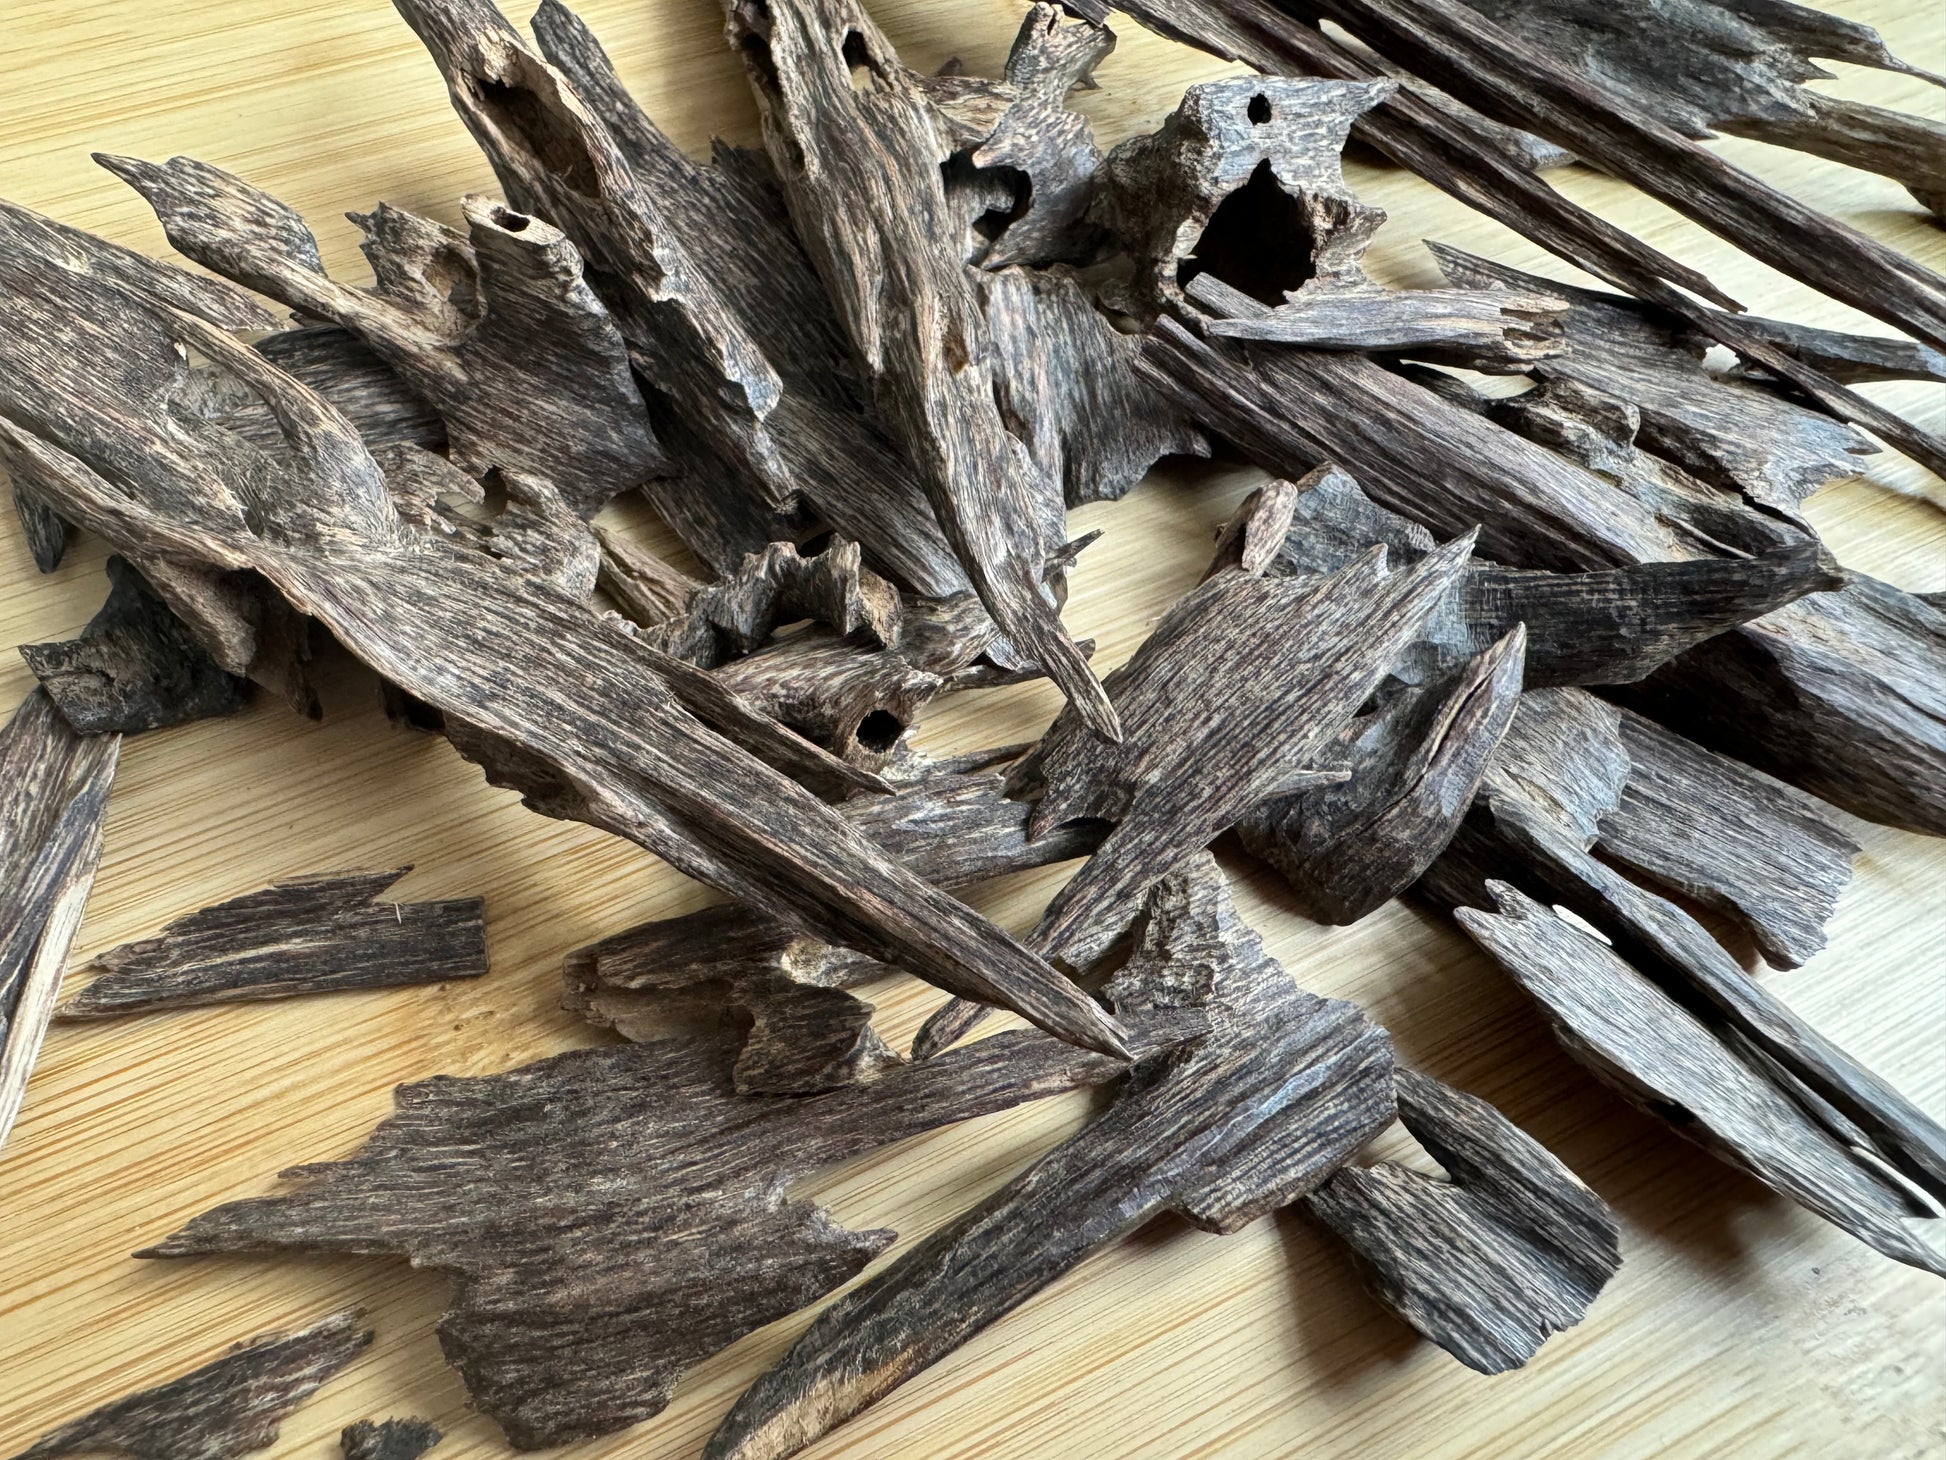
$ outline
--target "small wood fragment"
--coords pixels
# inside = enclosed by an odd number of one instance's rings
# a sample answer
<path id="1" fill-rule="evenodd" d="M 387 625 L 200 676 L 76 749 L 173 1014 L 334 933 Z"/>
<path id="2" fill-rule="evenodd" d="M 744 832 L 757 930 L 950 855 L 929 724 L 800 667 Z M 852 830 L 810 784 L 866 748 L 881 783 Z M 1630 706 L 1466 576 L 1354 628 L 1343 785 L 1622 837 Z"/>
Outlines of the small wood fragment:
<path id="1" fill-rule="evenodd" d="M 1304 1206 L 1347 1242 L 1371 1268 L 1380 1297 L 1420 1332 L 1477 1372 L 1493 1374 L 1524 1366 L 1549 1336 L 1577 1324 L 1621 1264 L 1618 1226 L 1607 1205 L 1552 1154 L 1483 1101 L 1401 1067 L 1395 1074 L 1399 1119 L 1448 1173 L 1443 1180 L 1391 1162 L 1343 1168 L 1306 1200 Z"/>
<path id="2" fill-rule="evenodd" d="M 56 1007 L 56 1018 L 76 1020 L 191 1006 L 279 998 L 331 991 L 401 987 L 484 975 L 488 971 L 482 899 L 412 903 L 381 901 L 378 895 L 412 869 L 405 867 L 382 872 L 314 874 L 290 879 L 175 919 L 153 937 L 122 945 L 98 956 L 92 965 L 103 970 L 88 986 Z"/>
<path id="3" fill-rule="evenodd" d="M 106 564 L 110 585 L 109 597 L 77 639 L 20 646 L 20 654 L 69 724 L 81 734 L 132 733 L 236 712 L 247 703 L 249 682 L 223 671 L 125 559 L 111 555 Z"/>
<path id="4" fill-rule="evenodd" d="M 297 1168 L 282 1193 L 233 1202 L 204 1214 L 142 1256 L 295 1250 L 394 1254 L 450 1274 L 454 1294 L 438 1332 L 475 1405 L 498 1422 L 516 1448 L 535 1449 L 611 1433 L 662 1411 L 683 1372 L 744 1334 L 815 1300 L 847 1281 L 893 1240 L 894 1232 L 846 1230 L 818 1204 L 785 1197 L 786 1188 L 815 1170 L 949 1123 L 1116 1076 L 1125 1065 L 1031 1032 L 1007 1032 L 928 1062 L 809 1097 L 740 1096 L 731 1085 L 734 1034 L 577 1050 L 494 1076 L 437 1078 L 397 1090 L 396 1109 L 351 1159 Z"/>
<path id="5" fill-rule="evenodd" d="M 823 1311 L 788 1353 L 745 1391 L 705 1447 L 705 1460 L 775 1460 L 796 1453 L 1033 1296 L 1099 1248 L 1171 1210 L 1207 1231 L 1230 1233 L 1312 1191 L 1393 1116 L 1391 1040 L 1352 1006 L 1299 990 L 1235 912 L 1214 859 L 1201 852 L 1151 890 L 1134 954 L 1103 992 L 1132 1029 L 1167 1027 L 1189 1016 L 1207 1020 L 1207 1033 L 1145 1061 L 1132 1072 L 1105 1113 L 988 1198 Z M 984 1041 L 912 1068 L 924 1069 L 984 1047 Z"/>
<path id="6" fill-rule="evenodd" d="M 346 1427 L 339 1436 L 343 1460 L 416 1460 L 436 1446 L 445 1436 L 435 1424 L 425 1420 L 392 1418 L 377 1422 L 362 1420 Z"/>
<path id="7" fill-rule="evenodd" d="M 31 691 L 0 733 L 0 1147 L 14 1123 L 53 1008 L 64 967 L 100 857 L 103 816 L 119 756 L 120 736 L 80 736 L 68 725 L 44 691 Z"/>
<path id="8" fill-rule="evenodd" d="M 235 1347 L 229 1353 L 174 1380 L 109 1403 L 43 1436 L 15 1460 L 45 1460 L 49 1457 L 117 1452 L 143 1460 L 230 1460 L 274 1445 L 282 1420 L 306 1398 L 353 1361 L 373 1340 L 359 1309 L 343 1309 L 304 1329 L 263 1334 Z"/>

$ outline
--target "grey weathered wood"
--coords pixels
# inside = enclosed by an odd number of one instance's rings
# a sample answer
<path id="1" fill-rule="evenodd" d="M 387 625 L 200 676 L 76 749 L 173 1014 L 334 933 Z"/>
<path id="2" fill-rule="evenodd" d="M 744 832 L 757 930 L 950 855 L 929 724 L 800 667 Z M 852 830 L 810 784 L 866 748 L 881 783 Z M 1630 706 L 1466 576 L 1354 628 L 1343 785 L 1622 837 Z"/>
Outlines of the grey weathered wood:
<path id="1" fill-rule="evenodd" d="M 1450 350 L 1472 364 L 1488 359 L 1501 368 L 1513 368 L 1561 350 L 1559 320 L 1566 307 L 1551 295 L 1500 290 L 1385 290 L 1374 287 L 1297 293 L 1261 316 L 1213 321 L 1209 330 L 1215 336 L 1302 345 L 1317 349 L 1345 349 L 1435 358 Z"/>
<path id="2" fill-rule="evenodd" d="M 1946 381 L 1946 354 L 1909 340 L 1855 334 L 1778 320 L 1741 316 L 1737 322 L 1744 331 L 1754 333 L 1839 382 L 1846 384 L 1901 379 Z"/>
<path id="3" fill-rule="evenodd" d="M 1779 968 L 1798 967 L 1825 946 L 1824 929 L 1850 876 L 1858 845 L 1837 825 L 1828 808 L 1814 798 L 1741 763 L 1713 753 L 1633 713 L 1622 714 L 1619 727 L 1631 768 L 1619 803 L 1602 817 L 1598 838 L 1604 853 L 1693 899 L 1729 914 L 1751 930 L 1765 959 Z"/>
<path id="4" fill-rule="evenodd" d="M 1060 489 L 1001 414 L 979 279 L 964 266 L 964 221 L 948 196 L 942 167 L 952 148 L 927 93 L 855 0 L 726 0 L 730 39 L 744 61 L 794 221 L 852 343 L 880 418 L 903 449 L 980 600 L 1015 649 L 1037 662 L 1103 737 L 1120 734 L 1114 710 L 1058 616 L 1045 578 L 1063 538 Z"/>
<path id="5" fill-rule="evenodd" d="M 532 1449 L 610 1433 L 661 1411 L 685 1370 L 754 1329 L 817 1299 L 856 1275 L 896 1234 L 844 1229 L 818 1204 L 785 1198 L 785 1187 L 819 1169 L 927 1130 L 1118 1074 L 1125 1066 L 1031 1032 L 1012 1032 L 818 1096 L 739 1096 L 730 1081 L 734 1034 L 574 1051 L 494 1076 L 434 1079 L 398 1090 L 395 1111 L 350 1159 L 286 1172 L 293 1185 L 275 1195 L 236 1201 L 201 1215 L 143 1256 L 291 1250 L 394 1254 L 451 1276 L 453 1300 L 439 1327 L 442 1347 L 477 1407 L 494 1418 L 517 1448 Z"/>
<path id="6" fill-rule="evenodd" d="M 622 335 L 583 275 L 581 256 L 558 228 L 477 194 L 464 198 L 465 235 L 387 204 L 356 216 L 377 283 L 371 291 L 342 286 L 324 274 L 314 238 L 293 209 L 223 170 L 180 156 L 163 165 L 104 155 L 99 159 L 154 206 L 172 245 L 195 261 L 356 335 L 442 416 L 453 461 L 478 476 L 494 471 L 548 481 L 584 519 L 611 498 L 669 469 L 633 380 Z"/>
<path id="7" fill-rule="evenodd" d="M 1261 578 L 1236 569 L 1217 574 L 1170 607 L 1146 642 L 1107 680 L 1128 732 L 1121 745 L 1101 742 L 1065 711 L 1011 778 L 1015 787 L 1042 786 L 1030 834 L 1076 818 L 1103 818 L 1117 823 L 1100 848 L 1049 904 L 1035 935 L 1037 945 L 1082 965 L 1093 960 L 1129 925 L 1152 883 L 1266 799 L 1341 772 L 1328 762 L 1333 742 L 1451 590 L 1471 551 L 1470 536 L 1434 550 L 1417 563 L 1388 572 L 1382 548 L 1324 580 Z"/>
<path id="8" fill-rule="evenodd" d="M 110 584 L 109 597 L 81 634 L 72 640 L 20 646 L 19 652 L 68 723 L 81 734 L 129 733 L 234 713 L 248 703 L 248 681 L 223 671 L 126 560 L 112 555 L 105 564 Z"/>
<path id="9" fill-rule="evenodd" d="M 1402 1067 L 1395 1074 L 1399 1120 L 1448 1173 L 1443 1180 L 1391 1162 L 1343 1168 L 1307 1199 L 1304 1206 L 1350 1245 L 1369 1266 L 1381 1298 L 1415 1328 L 1471 1368 L 1490 1375 L 1523 1366 L 1552 1334 L 1576 1325 L 1621 1265 L 1618 1226 L 1606 1204 L 1553 1155 L 1485 1102 Z"/>
<path id="10" fill-rule="evenodd" d="M 373 1340 L 359 1309 L 343 1309 L 306 1328 L 260 1335 L 182 1377 L 109 1403 L 46 1434 L 16 1460 L 45 1460 L 53 1456 L 122 1453 L 143 1460 L 230 1460 L 274 1445 L 282 1419 L 306 1398 L 354 1360 Z"/>
<path id="11" fill-rule="evenodd" d="M 446 425 L 436 410 L 407 386 L 400 376 L 354 334 L 333 324 L 281 330 L 261 338 L 252 346 L 286 373 L 294 376 L 329 401 L 350 420 L 374 451 L 409 443 L 430 451 L 446 450 Z M 229 377 L 214 371 L 192 373 L 194 408 L 222 426 L 260 444 L 273 445 L 280 437 L 280 427 L 267 405 L 253 393 L 237 389 Z"/>
<path id="12" fill-rule="evenodd" d="M 1903 1191 L 1858 1157 L 1758 1068 L 1744 1062 L 1698 1019 L 1609 948 L 1506 883 L 1489 884 L 1497 911 L 1461 908 L 1458 921 L 1535 998 L 1572 1054 L 1634 1103 L 1669 1122 L 1676 1130 L 1894 1259 L 1946 1276 L 1946 1258 L 1902 1224 L 1917 1212 Z"/>
<path id="13" fill-rule="evenodd" d="M 100 857 L 102 824 L 121 745 L 119 735 L 80 736 L 62 718 L 44 691 L 31 691 L 0 733 L 0 1146 L 12 1127 L 44 1035 L 66 961 Z"/>
<path id="14" fill-rule="evenodd" d="M 1391 1040 L 1352 1006 L 1299 990 L 1235 912 L 1213 858 L 1201 853 L 1151 890 L 1135 951 L 1103 993 L 1132 1029 L 1165 1028 L 1187 1016 L 1208 1021 L 1206 1033 L 1138 1065 L 1105 1113 L 988 1198 L 824 1310 L 794 1347 L 740 1397 L 704 1450 L 706 1460 L 777 1460 L 801 1449 L 1018 1306 L 1102 1246 L 1173 1210 L 1205 1230 L 1228 1234 L 1310 1192 L 1393 1115 Z M 966 1049 L 944 1053 L 919 1069 L 965 1055 Z"/>
<path id="15" fill-rule="evenodd" d="M 345 1460 L 416 1460 L 436 1446 L 445 1436 L 435 1424 L 425 1420 L 392 1418 L 377 1422 L 363 1420 L 346 1427 L 340 1434 L 340 1448 Z"/>
<path id="16" fill-rule="evenodd" d="M 1087 1042 L 1122 1051 L 1114 1025 L 1066 979 L 1008 935 L 906 871 L 748 749 L 855 786 L 869 779 L 747 707 L 707 673 L 656 651 L 623 628 L 472 548 L 417 530 L 401 518 L 379 467 L 345 419 L 252 352 L 196 321 L 98 291 L 27 253 L 0 255 L 0 446 L 10 471 L 21 462 L 70 514 L 112 543 L 221 569 L 252 568 L 296 609 L 317 619 L 380 675 L 442 713 L 450 737 L 550 814 L 577 817 L 642 843 L 710 884 L 756 899 L 812 929 L 976 997 L 994 997 Z M 222 433 L 183 435 L 169 408 L 184 368 L 177 340 L 260 389 L 288 418 L 288 450 L 273 455 Z"/>
<path id="17" fill-rule="evenodd" d="M 1536 5 L 1517 0 L 1466 0 L 1467 5 L 1601 88 L 1621 92 L 1643 112 L 1688 137 L 1705 141 L 1718 130 L 1788 146 L 1894 178 L 1936 214 L 1946 209 L 1946 128 L 1933 120 L 1811 91 L 1801 83 L 1830 77 L 1810 59 L 1817 56 L 1925 76 L 1888 52 L 1874 30 L 1841 17 L 1787 2 L 1731 7 L 1697 0 L 1674 4 L 1629 0 L 1552 0 Z"/>
<path id="18" fill-rule="evenodd" d="M 56 1007 L 57 1019 L 89 1019 L 168 1008 L 284 997 L 337 990 L 387 988 L 482 976 L 488 971 L 483 902 L 477 898 L 418 903 L 381 902 L 379 895 L 407 872 L 409 867 L 371 873 L 314 874 L 283 881 L 172 920 L 156 936 L 118 946 L 98 956 L 91 966 L 102 970 L 91 983 Z"/>

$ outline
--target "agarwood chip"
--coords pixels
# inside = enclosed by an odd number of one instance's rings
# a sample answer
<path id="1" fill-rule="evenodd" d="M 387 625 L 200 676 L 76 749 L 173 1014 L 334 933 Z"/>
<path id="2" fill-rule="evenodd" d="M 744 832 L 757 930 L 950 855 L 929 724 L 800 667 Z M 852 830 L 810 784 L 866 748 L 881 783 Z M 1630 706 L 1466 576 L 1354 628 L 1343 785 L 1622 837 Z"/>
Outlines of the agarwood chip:
<path id="1" fill-rule="evenodd" d="M 88 1019 L 168 1008 L 286 997 L 327 991 L 397 987 L 482 976 L 488 971 L 482 899 L 413 903 L 379 901 L 379 894 L 412 869 L 405 867 L 382 872 L 316 874 L 290 879 L 175 919 L 153 937 L 122 945 L 98 956 L 92 965 L 103 970 L 88 986 L 56 1007 L 58 1019 Z"/>
<path id="2" fill-rule="evenodd" d="M 249 683 L 219 667 L 125 558 L 111 555 L 105 564 L 111 588 L 107 600 L 77 639 L 20 646 L 20 653 L 68 723 L 81 734 L 132 733 L 235 712 L 247 704 Z"/>
<path id="3" fill-rule="evenodd" d="M 0 734 L 0 1146 L 14 1122 L 53 1007 L 61 976 L 100 859 L 103 817 L 120 750 L 119 735 L 80 736 L 67 724 L 44 691 L 35 689 L 23 701 Z"/>
<path id="4" fill-rule="evenodd" d="M 346 1427 L 340 1434 L 340 1447 L 345 1460 L 416 1460 L 436 1446 L 445 1436 L 435 1424 L 425 1420 L 392 1418 L 377 1422 L 363 1420 Z"/>
<path id="5" fill-rule="evenodd" d="M 372 1341 L 373 1333 L 362 1326 L 363 1312 L 354 1308 L 339 1311 L 305 1329 L 264 1334 L 237 1346 L 224 1356 L 177 1379 L 112 1402 L 43 1436 L 16 1460 L 116 1452 L 147 1460 L 230 1460 L 274 1445 L 282 1420 L 305 1399 L 345 1367 Z"/>
<path id="6" fill-rule="evenodd" d="M 1618 1226 L 1608 1206 L 1551 1153 L 1483 1101 L 1402 1067 L 1395 1072 L 1399 1120 L 1448 1173 L 1444 1180 L 1392 1163 L 1345 1167 L 1305 1200 L 1306 1208 L 1348 1243 L 1371 1268 L 1381 1298 L 1415 1328 L 1469 1367 L 1489 1375 L 1524 1366 L 1550 1335 L 1576 1325 L 1621 1264 Z"/>
<path id="7" fill-rule="evenodd" d="M 354 334 L 333 324 L 281 330 L 255 342 L 253 349 L 322 396 L 350 420 L 373 451 L 411 444 L 427 451 L 444 451 L 447 446 L 446 426 L 440 415 Z M 267 405 L 255 393 L 238 389 L 234 380 L 219 371 L 198 372 L 191 378 L 202 388 L 194 408 L 221 426 L 261 445 L 274 446 L 281 438 L 281 428 Z"/>
<path id="8" fill-rule="evenodd" d="M 494 1076 L 434 1079 L 398 1089 L 395 1112 L 351 1159 L 287 1172 L 296 1188 L 231 1203 L 204 1214 L 142 1255 L 167 1256 L 294 1249 L 396 1254 L 453 1278 L 452 1305 L 440 1322 L 441 1346 L 479 1408 L 494 1418 L 517 1448 L 532 1449 L 610 1433 L 661 1411 L 684 1371 L 753 1329 L 814 1301 L 857 1274 L 896 1234 L 844 1229 L 818 1204 L 786 1198 L 786 1187 L 818 1169 L 943 1125 L 1114 1076 L 1125 1066 L 1030 1032 L 1011 1032 L 817 1096 L 738 1096 L 729 1075 L 737 1041 L 733 1034 L 574 1051 Z"/>
<path id="9" fill-rule="evenodd" d="M 1202 852 L 1150 890 L 1135 952 L 1103 993 L 1131 1028 L 1167 1028 L 1188 1016 L 1207 1020 L 1208 1032 L 1139 1064 L 1104 1114 L 981 1203 L 824 1310 L 792 1349 L 740 1397 L 705 1449 L 706 1460 L 775 1460 L 803 1448 L 1034 1295 L 1099 1248 L 1170 1210 L 1208 1231 L 1230 1233 L 1312 1191 L 1393 1115 L 1391 1040 L 1353 1006 L 1299 990 L 1236 913 L 1214 860 Z M 926 1068 L 983 1047 L 984 1041 L 910 1068 Z"/>
<path id="10" fill-rule="evenodd" d="M 1461 907 L 1458 921 L 1541 1005 L 1569 1052 L 1626 1097 L 1717 1155 L 1897 1260 L 1946 1276 L 1946 1258 L 1902 1224 L 1915 1211 L 1905 1194 L 1852 1152 L 1758 1069 L 1743 1061 L 1703 1023 L 1603 944 L 1506 883 L 1488 885 L 1498 912 Z"/>

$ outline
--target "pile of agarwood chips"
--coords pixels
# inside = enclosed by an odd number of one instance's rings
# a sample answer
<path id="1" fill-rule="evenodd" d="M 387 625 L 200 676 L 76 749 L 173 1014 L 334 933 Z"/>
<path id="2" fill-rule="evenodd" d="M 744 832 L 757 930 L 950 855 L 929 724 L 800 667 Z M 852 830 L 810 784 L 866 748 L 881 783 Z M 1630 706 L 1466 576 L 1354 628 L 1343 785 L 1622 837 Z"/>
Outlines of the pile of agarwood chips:
<path id="1" fill-rule="evenodd" d="M 313 716 L 312 654 L 328 637 L 375 672 L 397 723 L 441 736 L 533 808 L 632 840 L 730 900 L 614 935 L 569 957 L 569 1005 L 625 1038 L 490 1076 L 410 1084 L 359 1153 L 201 1214 L 141 1256 L 299 1250 L 393 1255 L 451 1276 L 440 1341 L 475 1403 L 523 1450 L 613 1433 L 655 1414 L 706 1356 L 847 1284 L 893 1241 L 785 1194 L 793 1180 L 925 1130 L 1087 1084 L 1114 1087 L 1091 1124 L 833 1304 L 735 1404 L 704 1451 L 713 1460 L 791 1455 L 1159 1212 L 1223 1233 L 1299 1202 L 1369 1271 L 1378 1299 L 1468 1367 L 1503 1372 L 1580 1319 L 1621 1263 L 1605 1203 L 1490 1105 L 1397 1064 L 1388 1034 L 1353 1005 L 1303 991 L 1238 915 L 1209 844 L 1232 830 L 1318 921 L 1349 924 L 1403 894 L 1441 908 L 1528 993 L 1578 1060 L 1681 1134 L 1893 1259 L 1946 1275 L 1919 1222 L 1946 1196 L 1946 1131 L 1769 994 L 1687 908 L 1739 926 L 1778 967 L 1813 955 L 1857 851 L 1833 811 L 1946 835 L 1946 611 L 1834 562 L 1798 508 L 1884 441 L 1939 472 L 1946 443 L 1849 389 L 1858 382 L 1946 377 L 1946 280 L 1730 164 L 1694 139 L 1732 131 L 1876 170 L 1946 209 L 1946 127 L 1806 89 L 1815 56 L 1909 72 L 1869 29 L 1779 0 L 1097 0 L 1031 7 L 1000 79 L 908 70 L 856 0 L 722 0 L 766 141 L 695 163 L 654 127 L 574 14 L 546 0 L 527 40 L 485 0 L 398 0 L 505 194 L 463 199 L 463 232 L 385 204 L 357 216 L 375 284 L 335 282 L 293 210 L 207 162 L 100 157 L 152 206 L 192 274 L 0 203 L 0 461 L 43 569 L 82 527 L 113 547 L 107 605 L 78 639 L 23 649 L 40 682 L 0 738 L 0 1133 L 15 1112 L 48 1019 L 474 976 L 487 967 L 479 901 L 385 903 L 394 871 L 309 876 L 181 917 L 57 1006 L 124 734 L 234 711 L 261 684 Z M 1270 473 L 1220 533 L 1205 577 L 1105 679 L 1064 627 L 1068 507 L 1123 497 L 1158 458 L 1223 449 Z M 65 1423 L 26 1452 L 217 1460 L 271 1444 L 280 1418 L 371 1341 L 347 1310 Z M 1347 188 L 1340 152 L 1355 139 L 1621 291 L 1597 293 L 1434 244 L 1446 288 L 1384 288 L 1360 261 L 1383 216 Z M 1706 278 L 1575 205 L 1541 174 L 1577 160 L 1626 180 L 1773 266 L 1902 332 L 1864 338 L 1748 316 Z M 1257 72 L 1191 87 L 1158 129 L 1103 153 L 1068 98 L 1113 46 L 1109 10 Z M 1067 702 L 1039 742 L 935 760 L 905 743 L 925 701 L 1041 675 Z M 1030 937 L 1011 937 L 950 894 L 1005 872 L 1082 858 Z M 897 973 L 953 994 L 902 1056 L 853 987 Z M 594 517 L 637 493 L 711 575 L 699 581 Z M 410 1457 L 440 1439 L 423 1420 L 348 1429 L 346 1455 Z M 1396 1119 L 1448 1175 L 1356 1159 Z M 996 1006 L 1034 1026 L 964 1038 Z"/>

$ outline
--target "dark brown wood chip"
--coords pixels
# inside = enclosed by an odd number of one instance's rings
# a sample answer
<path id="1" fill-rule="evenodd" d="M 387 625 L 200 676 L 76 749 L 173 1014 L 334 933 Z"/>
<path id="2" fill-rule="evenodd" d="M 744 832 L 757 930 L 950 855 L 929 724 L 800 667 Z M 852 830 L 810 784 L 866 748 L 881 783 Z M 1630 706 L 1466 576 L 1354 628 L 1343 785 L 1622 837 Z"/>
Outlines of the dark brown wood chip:
<path id="1" fill-rule="evenodd" d="M 237 1201 L 202 1215 L 143 1255 L 170 1256 L 291 1249 L 394 1254 L 452 1276 L 453 1302 L 440 1324 L 441 1345 L 475 1402 L 524 1450 L 607 1434 L 661 1411 L 684 1371 L 756 1328 L 816 1300 L 856 1275 L 896 1234 L 844 1229 L 818 1204 L 785 1197 L 787 1186 L 818 1169 L 933 1128 L 1118 1075 L 1126 1066 L 1031 1032 L 1009 1032 L 866 1082 L 807 1097 L 742 1097 L 730 1083 L 735 1035 L 573 1051 L 495 1076 L 434 1079 L 398 1089 L 395 1112 L 351 1159 L 286 1172 L 295 1186 L 273 1196 Z"/>
<path id="2" fill-rule="evenodd" d="M 482 976 L 488 971 L 482 899 L 416 903 L 381 901 L 378 896 L 411 869 L 407 867 L 382 872 L 317 874 L 290 879 L 178 918 L 155 936 L 111 949 L 94 960 L 103 973 L 56 1008 L 56 1018 L 75 1020 L 198 1005 L 277 998 L 338 990 L 387 988 Z"/>
<path id="3" fill-rule="evenodd" d="M 64 967 L 100 857 L 103 816 L 119 756 L 120 736 L 79 736 L 60 715 L 44 690 L 31 691 L 0 734 L 0 1146 L 14 1122 L 51 1013 Z"/>
<path id="4" fill-rule="evenodd" d="M 1415 1072 L 1399 1068 L 1395 1076 L 1399 1119 L 1448 1173 L 1442 1180 L 1394 1163 L 1344 1167 L 1307 1199 L 1305 1205 L 1368 1263 L 1380 1297 L 1419 1331 L 1469 1367 L 1490 1374 L 1524 1366 L 1550 1335 L 1576 1325 L 1621 1264 L 1618 1226 L 1607 1205 L 1553 1155 L 1485 1102 Z"/>
<path id="5" fill-rule="evenodd" d="M 220 668 L 131 565 L 118 555 L 107 559 L 110 595 L 80 636 L 72 640 L 19 646 L 21 655 L 69 724 L 82 734 L 129 733 L 234 713 L 247 703 L 249 682 Z"/>
<path id="6" fill-rule="evenodd" d="M 435 1424 L 425 1420 L 392 1418 L 377 1422 L 363 1420 L 346 1427 L 340 1434 L 340 1447 L 345 1460 L 416 1460 L 436 1446 L 445 1436 Z"/>
<path id="7" fill-rule="evenodd" d="M 55 1456 L 118 1452 L 144 1460 L 229 1460 L 275 1444 L 281 1422 L 298 1404 L 351 1363 L 374 1338 L 358 1309 L 344 1309 L 307 1328 L 261 1335 L 182 1377 L 107 1404 L 43 1436 L 15 1460 L 43 1460 Z"/>
<path id="8" fill-rule="evenodd" d="M 1105 1113 L 997 1192 L 823 1311 L 792 1349 L 740 1397 L 705 1449 L 706 1460 L 778 1460 L 803 1448 L 1011 1311 L 1102 1246 L 1171 1210 L 1208 1231 L 1231 1233 L 1312 1191 L 1393 1115 L 1391 1040 L 1352 1006 L 1299 990 L 1235 912 L 1215 860 L 1201 853 L 1151 890 L 1134 953 L 1104 993 L 1132 1029 L 1166 1029 L 1188 1017 L 1207 1019 L 1208 1032 L 1138 1065 Z M 984 1047 L 984 1041 L 911 1068 L 927 1068 Z"/>

